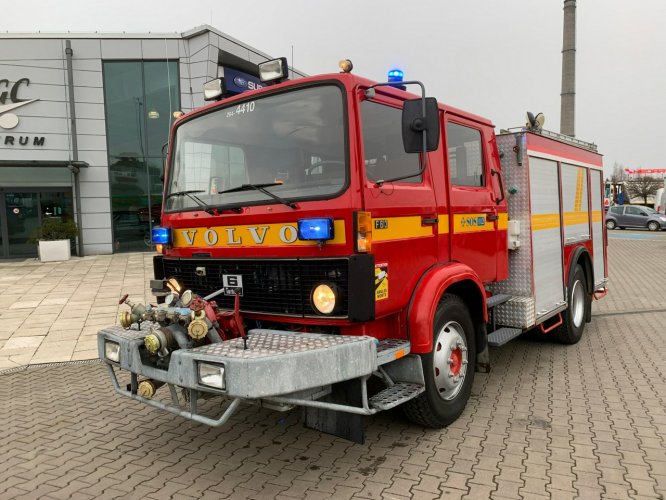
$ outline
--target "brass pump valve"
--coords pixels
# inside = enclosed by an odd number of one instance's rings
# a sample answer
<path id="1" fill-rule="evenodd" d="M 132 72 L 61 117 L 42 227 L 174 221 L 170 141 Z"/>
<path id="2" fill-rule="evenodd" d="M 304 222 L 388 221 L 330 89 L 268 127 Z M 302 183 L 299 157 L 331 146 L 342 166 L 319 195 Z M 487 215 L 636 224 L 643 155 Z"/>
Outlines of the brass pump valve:
<path id="1" fill-rule="evenodd" d="M 124 328 L 130 328 L 132 324 L 140 322 L 143 318 L 143 315 L 147 312 L 146 306 L 140 303 L 134 304 L 128 300 L 128 294 L 126 294 L 120 299 L 119 304 L 126 304 L 130 307 L 130 311 L 120 311 L 118 318 L 119 324 Z"/>

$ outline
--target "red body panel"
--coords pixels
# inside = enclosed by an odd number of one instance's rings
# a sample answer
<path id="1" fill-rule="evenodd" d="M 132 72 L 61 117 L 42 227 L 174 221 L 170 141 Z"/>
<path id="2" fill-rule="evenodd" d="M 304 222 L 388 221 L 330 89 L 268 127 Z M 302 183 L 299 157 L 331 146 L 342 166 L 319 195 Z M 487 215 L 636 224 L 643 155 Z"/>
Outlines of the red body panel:
<path id="1" fill-rule="evenodd" d="M 477 288 L 480 295 L 485 298 L 485 292 L 480 279 L 473 269 L 461 263 L 452 263 L 431 269 L 422 279 L 414 293 L 408 313 L 409 337 L 411 345 L 411 352 L 422 353 L 430 352 L 432 345 L 433 333 L 432 328 L 433 320 L 439 299 L 451 285 L 467 280 L 473 283 Z M 484 303 L 484 321 L 487 321 L 487 311 Z"/>
<path id="2" fill-rule="evenodd" d="M 527 146 L 529 150 L 538 151 L 547 154 L 575 161 L 577 163 L 583 163 L 598 168 L 602 168 L 602 155 L 598 153 L 575 147 L 574 146 L 535 134 L 527 134 Z"/>

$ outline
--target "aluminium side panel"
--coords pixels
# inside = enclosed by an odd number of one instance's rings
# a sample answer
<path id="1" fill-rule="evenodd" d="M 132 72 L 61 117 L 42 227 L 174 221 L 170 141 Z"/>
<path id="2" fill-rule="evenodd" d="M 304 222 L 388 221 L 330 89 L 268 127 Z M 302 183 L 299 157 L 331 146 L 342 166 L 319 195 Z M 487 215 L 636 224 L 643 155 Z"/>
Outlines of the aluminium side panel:
<path id="1" fill-rule="evenodd" d="M 564 237 L 566 245 L 590 240 L 590 235 L 588 193 L 588 169 L 584 167 L 561 163 L 562 204 L 564 225 Z"/>
<path id="2" fill-rule="evenodd" d="M 509 276 L 506 280 L 490 284 L 489 288 L 493 294 L 508 294 L 515 297 L 508 302 L 495 308 L 495 321 L 501 325 L 525 329 L 535 325 L 532 248 L 530 234 L 531 229 L 529 176 L 526 137 L 526 133 L 522 133 L 504 134 L 497 136 L 497 144 L 501 159 L 502 174 L 506 194 L 509 220 L 519 222 L 521 234 L 519 238 L 520 248 L 509 251 Z"/>
<path id="3" fill-rule="evenodd" d="M 537 318 L 550 312 L 565 304 L 563 276 L 563 246 L 561 228 L 560 200 L 558 172 L 558 165 L 556 161 L 529 156 L 531 224 L 535 302 L 535 309 Z"/>
<path id="4" fill-rule="evenodd" d="M 590 180 L 592 227 L 593 255 L 593 266 L 595 290 L 603 286 L 606 282 L 605 269 L 604 231 L 603 204 L 603 195 L 602 170 L 590 170 Z"/>

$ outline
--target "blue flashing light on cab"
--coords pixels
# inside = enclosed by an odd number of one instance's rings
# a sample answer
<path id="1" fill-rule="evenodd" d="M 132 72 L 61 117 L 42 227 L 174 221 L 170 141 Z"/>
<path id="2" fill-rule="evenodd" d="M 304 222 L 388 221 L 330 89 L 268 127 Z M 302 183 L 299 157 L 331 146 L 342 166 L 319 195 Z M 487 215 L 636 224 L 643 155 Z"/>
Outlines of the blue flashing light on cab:
<path id="1" fill-rule="evenodd" d="M 404 77 L 404 74 L 402 70 L 397 69 L 393 69 L 388 72 L 388 81 L 391 82 L 402 82 Z"/>
<path id="2" fill-rule="evenodd" d="M 334 229 L 333 220 L 330 218 L 313 218 L 298 220 L 298 240 L 322 241 L 329 240 L 334 238 Z"/>
<path id="3" fill-rule="evenodd" d="M 169 228 L 161 227 L 153 227 L 151 236 L 153 244 L 160 244 L 165 245 L 171 243 L 171 234 Z"/>

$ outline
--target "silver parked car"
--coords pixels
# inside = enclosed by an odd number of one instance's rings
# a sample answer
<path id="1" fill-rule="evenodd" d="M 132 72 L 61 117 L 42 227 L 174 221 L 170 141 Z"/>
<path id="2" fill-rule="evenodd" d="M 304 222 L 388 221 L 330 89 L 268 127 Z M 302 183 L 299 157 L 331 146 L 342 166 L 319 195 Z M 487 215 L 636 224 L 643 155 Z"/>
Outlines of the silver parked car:
<path id="1" fill-rule="evenodd" d="M 657 213 L 654 209 L 648 207 L 635 205 L 620 205 L 611 207 L 606 214 L 606 226 L 609 230 L 618 227 L 622 229 L 627 228 L 646 228 L 652 231 L 666 229 L 666 215 Z"/>

